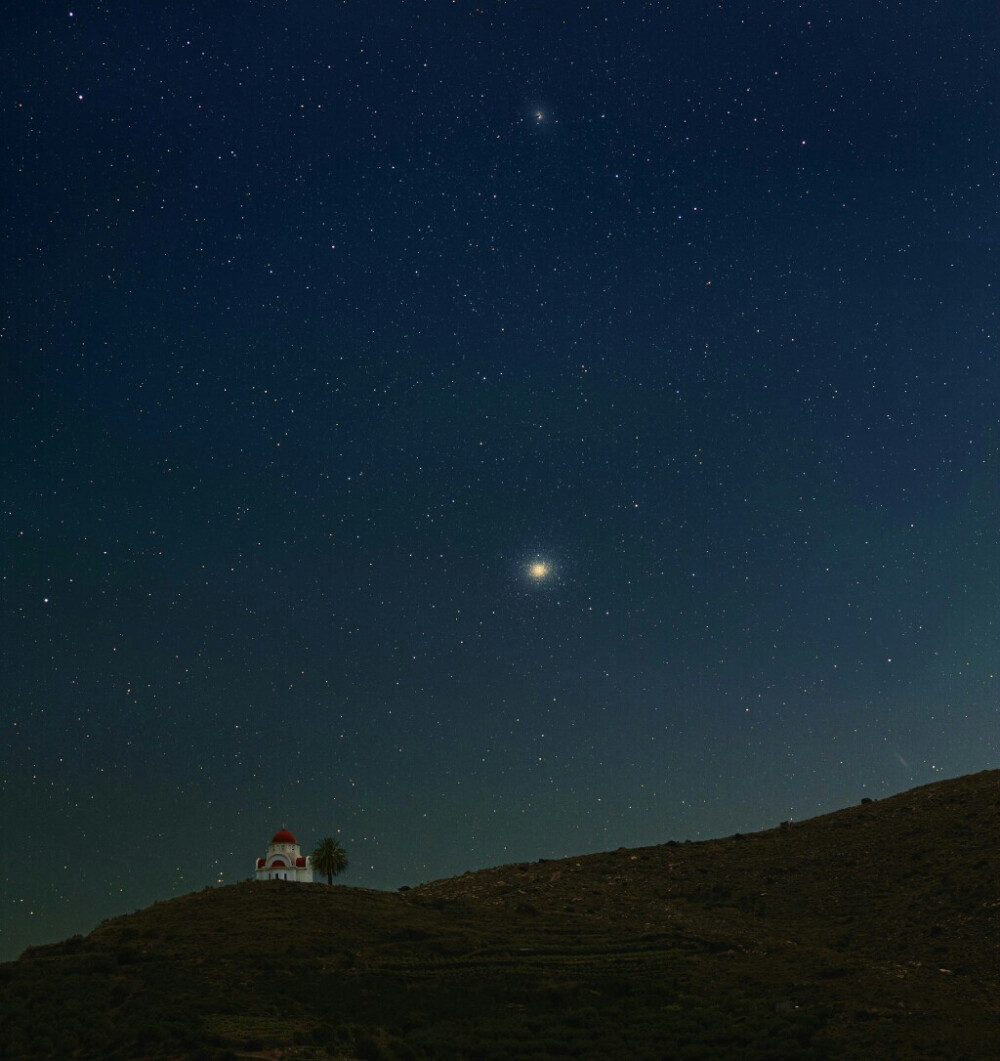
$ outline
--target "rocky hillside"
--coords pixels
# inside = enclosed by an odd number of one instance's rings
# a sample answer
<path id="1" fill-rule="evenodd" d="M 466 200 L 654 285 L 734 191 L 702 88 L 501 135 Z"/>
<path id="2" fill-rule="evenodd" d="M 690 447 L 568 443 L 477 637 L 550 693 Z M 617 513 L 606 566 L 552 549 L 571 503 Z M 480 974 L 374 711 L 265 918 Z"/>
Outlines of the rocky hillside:
<path id="1" fill-rule="evenodd" d="M 541 1058 L 938 1059 L 976 1061 L 997 1056 L 998 771 L 993 771 L 943 782 L 761 833 L 499 867 L 390 894 L 335 886 L 247 883 L 188 895 L 103 924 L 89 936 L 27 951 L 19 961 L 0 966 L 0 1058 L 279 1058 L 494 1059 Z"/>

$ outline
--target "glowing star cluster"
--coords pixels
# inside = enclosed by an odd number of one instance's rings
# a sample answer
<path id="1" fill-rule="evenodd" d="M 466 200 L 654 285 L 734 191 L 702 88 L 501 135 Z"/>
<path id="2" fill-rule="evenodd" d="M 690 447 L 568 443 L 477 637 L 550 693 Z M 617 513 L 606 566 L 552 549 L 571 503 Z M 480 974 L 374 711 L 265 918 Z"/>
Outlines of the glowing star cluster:
<path id="1" fill-rule="evenodd" d="M 540 560 L 531 562 L 528 568 L 528 572 L 531 578 L 536 581 L 542 581 L 549 577 L 551 573 L 551 566 L 545 562 Z"/>

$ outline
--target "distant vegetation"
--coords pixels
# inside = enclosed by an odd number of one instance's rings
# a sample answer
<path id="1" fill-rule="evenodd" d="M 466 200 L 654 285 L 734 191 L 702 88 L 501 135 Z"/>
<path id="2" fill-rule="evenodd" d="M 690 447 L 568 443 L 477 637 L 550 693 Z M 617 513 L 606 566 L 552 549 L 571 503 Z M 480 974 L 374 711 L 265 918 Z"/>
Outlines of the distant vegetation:
<path id="1" fill-rule="evenodd" d="M 319 842 L 311 857 L 314 870 L 327 877 L 328 886 L 332 886 L 334 876 L 344 872 L 348 867 L 348 859 L 344 848 L 333 838 L 327 837 Z"/>
<path id="2" fill-rule="evenodd" d="M 394 1061 L 517 1061 L 521 1059 L 803 1061 L 993 1061 L 996 1044 L 998 771 L 926 786 L 888 799 L 755 834 L 505 866 L 393 893 L 272 881 L 208 889 L 106 922 L 88 936 L 28 950 L 18 962 L 0 965 L 0 1057 L 15 1059 L 362 1059 Z"/>

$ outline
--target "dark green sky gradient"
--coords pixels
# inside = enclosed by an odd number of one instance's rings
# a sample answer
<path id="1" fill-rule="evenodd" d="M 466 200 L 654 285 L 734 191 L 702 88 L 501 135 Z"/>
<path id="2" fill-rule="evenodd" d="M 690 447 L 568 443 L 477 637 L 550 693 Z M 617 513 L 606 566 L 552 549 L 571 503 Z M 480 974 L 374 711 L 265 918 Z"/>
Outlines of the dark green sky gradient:
<path id="1" fill-rule="evenodd" d="M 506 861 L 747 831 L 996 764 L 998 543 L 995 11 L 988 2 L 963 5 L 652 5 L 486 5 L 481 14 L 434 3 L 165 6 L 128 14 L 98 2 L 24 15 L 5 42 L 0 164 L 4 183 L 3 467 L 2 796 L 5 819 L 29 839 L 2 875 L 2 957 L 168 895 L 247 876 L 274 829 L 287 824 L 307 846 L 336 830 L 352 861 L 346 883 L 390 888 Z M 536 557 L 553 571 L 541 584 L 526 575 Z"/>

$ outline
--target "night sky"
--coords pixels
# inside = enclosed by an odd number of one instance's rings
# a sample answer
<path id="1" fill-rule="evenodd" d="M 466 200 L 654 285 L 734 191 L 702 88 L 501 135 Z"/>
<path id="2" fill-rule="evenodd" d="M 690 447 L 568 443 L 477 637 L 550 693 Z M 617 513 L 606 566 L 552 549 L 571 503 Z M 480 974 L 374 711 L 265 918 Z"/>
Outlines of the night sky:
<path id="1" fill-rule="evenodd" d="M 334 834 L 351 857 L 342 883 L 388 889 L 503 863 L 759 829 L 996 765 L 1000 637 L 997 84 L 996 0 L 451 3 L 407 0 L 167 3 L 27 4 L 7 21 L 2 61 L 2 686 L 2 958 L 169 896 L 247 878 L 275 829 L 288 825 L 306 849 Z"/>

